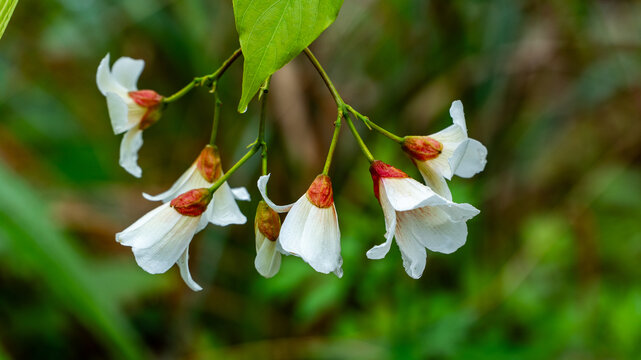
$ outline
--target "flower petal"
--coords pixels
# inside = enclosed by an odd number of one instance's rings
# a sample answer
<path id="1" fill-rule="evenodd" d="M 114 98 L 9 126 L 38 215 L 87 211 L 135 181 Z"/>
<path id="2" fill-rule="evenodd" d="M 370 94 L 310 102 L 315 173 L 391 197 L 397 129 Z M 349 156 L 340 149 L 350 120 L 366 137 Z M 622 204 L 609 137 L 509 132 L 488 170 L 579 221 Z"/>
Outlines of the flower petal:
<path id="1" fill-rule="evenodd" d="M 462 102 L 459 100 L 457 100 L 452 103 L 449 111 L 455 125 L 460 126 L 464 132 L 464 133 L 467 138 L 467 131 L 465 118 L 463 106 Z"/>
<path id="2" fill-rule="evenodd" d="M 116 241 L 126 246 L 146 247 L 150 246 L 158 237 L 167 232 L 177 223 L 181 215 L 171 208 L 168 203 L 157 207 L 146 214 L 124 230 L 116 234 Z"/>
<path id="3" fill-rule="evenodd" d="M 430 161 L 415 161 L 415 163 L 424 180 L 426 185 L 432 189 L 436 193 L 449 200 L 452 200 L 451 192 L 444 177 L 441 174 L 441 173 L 433 169 Z"/>
<path id="4" fill-rule="evenodd" d="M 105 95 L 107 100 L 108 110 L 109 115 L 111 122 L 112 127 L 115 134 L 119 134 L 124 132 L 132 128 L 135 124 L 130 124 L 128 114 L 128 107 L 124 100 L 120 96 L 113 92 L 107 92 Z"/>
<path id="5" fill-rule="evenodd" d="M 398 213 L 399 224 L 398 225 L 402 234 L 406 237 L 408 242 L 418 243 L 432 251 L 448 254 L 453 252 L 465 244 L 467 235 L 467 227 L 465 221 L 457 222 L 451 221 L 448 215 L 439 207 L 424 207 L 410 211 Z"/>
<path id="6" fill-rule="evenodd" d="M 429 205 L 447 204 L 447 200 L 438 195 L 428 187 L 411 178 L 384 178 L 381 182 L 385 189 L 385 193 L 393 208 L 398 211 L 406 211 Z"/>
<path id="7" fill-rule="evenodd" d="M 141 247 L 133 246 L 132 250 L 139 266 L 151 274 L 164 273 L 177 262 L 180 257 L 188 247 L 195 233 L 200 217 L 180 216 L 179 221 L 167 232 L 158 237 L 154 243 L 147 247 Z"/>
<path id="8" fill-rule="evenodd" d="M 416 280 L 421 277 L 424 271 L 426 264 L 426 259 L 427 255 L 424 246 L 417 241 L 415 239 L 409 232 L 409 227 L 404 227 L 400 222 L 397 226 L 396 235 L 395 235 L 397 243 L 401 252 L 404 267 L 408 275 Z"/>
<path id="9" fill-rule="evenodd" d="M 119 164 L 128 172 L 134 176 L 140 178 L 142 174 L 142 170 L 137 163 L 139 149 L 141 148 L 143 143 L 142 132 L 138 127 L 135 127 L 126 132 L 121 142 L 120 151 L 120 157 Z"/>
<path id="10" fill-rule="evenodd" d="M 201 291 L 202 287 L 194 281 L 190 273 L 189 266 L 188 267 L 189 254 L 188 256 L 189 247 L 187 247 L 177 262 L 180 272 L 182 278 L 189 288 L 195 291 Z"/>
<path id="11" fill-rule="evenodd" d="M 188 254 L 189 248 L 188 246 L 180 257 L 177 262 L 180 272 L 182 278 L 187 286 L 194 291 L 201 291 L 202 287 L 194 281 L 190 273 L 188 265 L 189 256 Z"/>
<path id="12" fill-rule="evenodd" d="M 281 213 L 288 212 L 296 204 L 294 203 L 288 205 L 280 206 L 274 204 L 267 196 L 266 186 L 271 174 L 267 174 L 269 175 L 264 175 L 259 178 L 257 182 L 257 185 L 262 197 L 268 205 L 270 207 L 275 211 Z"/>
<path id="13" fill-rule="evenodd" d="M 458 160 L 458 164 L 452 164 L 452 161 L 449 162 L 453 165 L 454 172 L 458 177 L 469 178 L 480 172 L 484 169 L 487 162 L 486 158 L 487 156 L 487 149 L 483 144 L 478 141 L 473 139 L 470 139 L 460 146 L 455 152 L 458 156 L 458 159 L 454 157 L 453 161 Z"/>
<path id="14" fill-rule="evenodd" d="M 279 242 L 283 250 L 288 253 L 300 256 L 301 250 L 301 236 L 304 230 L 308 216 L 313 206 L 304 194 L 297 202 L 293 204 L 282 225 L 279 237 Z M 267 204 L 271 206 L 266 200 Z"/>
<path id="15" fill-rule="evenodd" d="M 117 80 L 113 77 L 109 67 L 110 56 L 108 53 L 101 61 L 97 70 L 96 77 L 96 82 L 99 90 L 105 97 L 107 92 L 113 92 L 122 96 L 127 94 L 127 90 L 123 86 L 119 84 Z"/>
<path id="16" fill-rule="evenodd" d="M 231 191 L 235 199 L 243 201 L 250 201 L 251 199 L 250 195 L 246 188 L 242 187 L 237 187 L 239 188 L 231 188 Z"/>
<path id="17" fill-rule="evenodd" d="M 386 241 L 383 243 L 375 246 L 366 252 L 366 256 L 370 259 L 380 259 L 384 258 L 391 248 L 392 240 L 394 237 L 397 223 L 396 216 L 396 212 L 390 203 L 384 188 L 381 184 L 380 189 L 379 196 L 382 209 L 384 214 L 386 230 L 385 237 Z"/>
<path id="18" fill-rule="evenodd" d="M 112 70 L 113 78 L 129 91 L 133 91 L 137 90 L 137 82 L 140 75 L 143 70 L 145 64 L 144 60 L 138 60 L 127 57 L 121 57 L 113 64 Z"/>
<path id="19" fill-rule="evenodd" d="M 255 260 L 255 267 L 259 274 L 266 278 L 271 278 L 279 271 L 281 262 L 281 255 L 277 250 L 277 241 L 271 241 L 267 239 L 258 231 L 256 231 L 256 236 L 257 254 Z"/>
<path id="20" fill-rule="evenodd" d="M 456 150 L 468 139 L 464 130 L 458 125 L 454 124 L 443 130 L 430 136 L 441 143 L 443 146 L 441 153 L 436 158 L 429 160 L 431 167 L 442 176 L 450 180 L 454 172 L 451 164 L 460 162 L 460 154 L 456 153 Z"/>
<path id="21" fill-rule="evenodd" d="M 323 273 L 328 273 L 333 272 L 340 268 L 342 261 L 340 253 L 341 249 L 340 242 L 340 231 L 335 206 L 324 208 L 319 208 L 312 205 L 308 214 L 303 231 L 299 235 L 300 237 L 299 256 L 317 271 Z"/>
<path id="22" fill-rule="evenodd" d="M 209 206 L 213 208 L 209 217 L 209 221 L 215 225 L 224 226 L 231 224 L 242 224 L 246 223 L 247 219 L 241 212 L 237 204 L 233 194 L 227 182 L 225 182 L 214 192 L 212 200 Z"/>
<path id="23" fill-rule="evenodd" d="M 194 163 L 191 167 L 186 170 L 168 190 L 155 196 L 143 193 L 143 197 L 148 200 L 153 201 L 161 201 L 166 202 L 170 201 L 177 196 L 185 192 L 199 187 L 195 183 L 193 187 L 189 185 L 195 182 L 193 178 L 197 176 L 203 177 L 196 173 L 196 164 Z"/>

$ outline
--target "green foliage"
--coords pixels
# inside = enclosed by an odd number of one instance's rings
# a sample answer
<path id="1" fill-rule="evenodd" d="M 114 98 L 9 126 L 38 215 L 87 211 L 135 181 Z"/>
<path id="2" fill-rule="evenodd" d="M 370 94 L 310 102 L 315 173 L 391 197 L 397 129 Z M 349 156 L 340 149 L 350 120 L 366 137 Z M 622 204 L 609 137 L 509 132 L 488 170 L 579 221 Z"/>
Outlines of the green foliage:
<path id="1" fill-rule="evenodd" d="M 329 26 L 334 22 L 344 0 L 234 0 L 233 4 L 237 30 L 244 58 L 244 65 L 242 87 L 242 94 L 238 108 L 238 112 L 245 112 L 249 103 L 265 80 L 272 74 L 290 61 L 309 45 Z"/>
<path id="2" fill-rule="evenodd" d="M 28 188 L 12 175 L 0 164 L 0 211 L 0 244 L 7 247 L 6 252 L 12 255 L 12 261 L 20 264 L 20 272 L 28 271 L 46 284 L 62 307 L 74 315 L 100 338 L 111 352 L 118 357 L 133 359 L 142 358 L 138 339 L 127 322 L 125 316 L 117 307 L 116 298 L 109 288 L 101 287 L 102 280 L 94 278 L 96 269 L 86 261 L 49 219 L 43 207 L 43 202 Z M 101 271 L 100 277 L 107 274 Z"/>
<path id="3" fill-rule="evenodd" d="M 18 0 L 4 0 L 0 5 L 0 39 L 1 39 L 8 24 L 12 16 L 16 6 L 17 6 Z"/>

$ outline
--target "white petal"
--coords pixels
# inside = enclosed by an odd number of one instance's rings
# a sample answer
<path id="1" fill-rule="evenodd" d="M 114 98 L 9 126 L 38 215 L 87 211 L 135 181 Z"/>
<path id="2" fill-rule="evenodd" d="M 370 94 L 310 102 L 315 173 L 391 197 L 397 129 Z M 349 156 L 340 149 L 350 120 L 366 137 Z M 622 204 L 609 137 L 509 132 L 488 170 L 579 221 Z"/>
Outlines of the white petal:
<path id="1" fill-rule="evenodd" d="M 167 202 L 173 200 L 177 196 L 187 191 L 197 188 L 196 180 L 195 179 L 197 176 L 201 178 L 200 174 L 196 174 L 197 170 L 195 162 L 191 167 L 186 170 L 171 187 L 170 189 L 164 192 L 154 196 L 144 193 L 143 192 L 143 197 L 148 200 L 153 201 L 160 201 Z"/>
<path id="2" fill-rule="evenodd" d="M 189 257 L 188 253 L 189 249 L 188 246 L 180 257 L 177 262 L 180 272 L 182 278 L 187 286 L 194 291 L 201 291 L 202 287 L 194 281 L 190 273 L 188 263 Z"/>
<path id="3" fill-rule="evenodd" d="M 455 100 L 452 104 L 450 108 L 450 115 L 452 118 L 454 123 L 462 128 L 467 137 L 467 131 L 465 118 L 463 106 L 462 102 L 459 100 Z"/>
<path id="4" fill-rule="evenodd" d="M 431 165 L 431 161 L 414 161 L 425 182 L 427 186 L 431 188 L 435 192 L 448 200 L 452 200 L 451 192 L 444 177 L 441 174 L 441 173 L 433 169 Z"/>
<path id="5" fill-rule="evenodd" d="M 275 205 L 267 196 L 266 186 L 271 174 L 267 174 L 269 175 L 264 175 L 259 178 L 257 182 L 257 185 L 261 195 L 270 208 L 277 212 L 282 213 L 289 211 L 293 207 L 295 203 L 287 205 L 281 206 Z"/>
<path id="6" fill-rule="evenodd" d="M 420 278 L 425 268 L 427 255 L 424 246 L 414 239 L 414 237 L 407 233 L 408 229 L 407 227 L 403 227 L 401 224 L 397 224 L 396 241 L 401 252 L 404 267 L 408 275 L 413 278 L 416 279 Z"/>
<path id="7" fill-rule="evenodd" d="M 257 230 L 256 235 L 257 254 L 255 260 L 255 267 L 259 273 L 261 275 L 267 278 L 271 278 L 279 271 L 281 262 L 281 255 L 277 250 L 277 241 L 272 241 L 268 239 Z"/>
<path id="8" fill-rule="evenodd" d="M 120 57 L 114 64 L 112 68 L 113 78 L 129 91 L 133 91 L 137 90 L 136 84 L 145 64 L 144 60 L 138 60 L 127 57 Z"/>
<path id="9" fill-rule="evenodd" d="M 466 140 L 468 138 L 465 130 L 458 125 L 454 124 L 440 131 L 429 136 L 430 137 L 444 144 L 454 144 L 455 146 Z"/>
<path id="10" fill-rule="evenodd" d="M 380 185 L 379 199 L 380 199 L 382 209 L 384 214 L 386 230 L 385 237 L 386 241 L 383 243 L 375 246 L 368 251 L 365 255 L 370 259 L 380 259 L 384 258 L 391 248 L 392 240 L 395 234 L 397 220 L 396 219 L 396 211 L 394 210 L 387 197 L 384 186 Z"/>
<path id="11" fill-rule="evenodd" d="M 143 143 L 142 132 L 138 127 L 135 127 L 126 132 L 121 142 L 120 151 L 120 157 L 119 164 L 127 171 L 134 176 L 140 178 L 142 174 L 142 170 L 137 163 L 139 149 L 141 148 Z"/>
<path id="12" fill-rule="evenodd" d="M 466 142 L 468 138 L 464 130 L 459 126 L 455 124 L 437 133 L 429 136 L 442 143 L 443 147 L 442 152 L 435 159 L 428 160 L 432 168 L 442 176 L 450 180 L 454 172 L 451 164 L 460 162 L 460 154 L 456 153 L 456 151 L 460 146 L 462 144 Z"/>
<path id="13" fill-rule="evenodd" d="M 305 227 L 311 208 L 314 207 L 304 194 L 291 208 L 282 225 L 279 237 L 279 241 L 282 248 L 285 252 L 300 256 L 301 249 L 300 246 L 301 244 L 300 239 Z"/>
<path id="14" fill-rule="evenodd" d="M 484 169 L 487 162 L 486 158 L 487 156 L 487 149 L 483 144 L 478 141 L 473 139 L 470 139 L 460 146 L 455 152 L 458 155 L 458 159 L 454 157 L 453 161 L 458 160 L 458 164 L 453 164 L 450 162 L 453 167 L 455 174 L 460 177 L 469 178 L 480 172 Z"/>
<path id="15" fill-rule="evenodd" d="M 214 192 L 212 200 L 209 206 L 213 208 L 209 220 L 212 223 L 219 226 L 225 226 L 231 224 L 242 224 L 246 223 L 247 219 L 241 212 L 236 202 L 232 192 L 226 181 Z"/>
<path id="16" fill-rule="evenodd" d="M 438 195 L 428 187 L 410 178 L 383 178 L 381 182 L 385 190 L 386 195 L 394 209 L 398 211 L 403 211 L 410 210 L 429 205 L 446 204 L 447 200 Z"/>
<path id="17" fill-rule="evenodd" d="M 467 227 L 465 221 L 457 222 L 451 221 L 446 213 L 440 207 L 426 207 L 414 210 L 398 213 L 399 224 L 398 225 L 400 231 L 408 242 L 418 243 L 430 250 L 448 254 L 454 252 L 465 243 L 467 235 Z"/>
<path id="18" fill-rule="evenodd" d="M 439 209 L 443 210 L 447 215 L 450 220 L 456 222 L 466 221 L 474 217 L 481 212 L 473 206 L 469 204 L 465 203 L 459 203 L 449 202 L 445 205 L 439 206 Z"/>
<path id="19" fill-rule="evenodd" d="M 243 201 L 250 201 L 251 199 L 250 195 L 246 188 L 242 187 L 237 187 L 239 188 L 231 188 L 231 191 L 235 199 Z"/>
<path id="20" fill-rule="evenodd" d="M 179 258 L 188 247 L 195 233 L 200 217 L 180 216 L 179 221 L 167 232 L 158 237 L 154 243 L 147 247 L 142 248 L 135 246 L 131 248 L 139 266 L 151 274 L 164 273 L 177 262 Z"/>
<path id="21" fill-rule="evenodd" d="M 106 95 L 107 102 L 109 115 L 111 122 L 112 127 L 115 134 L 119 134 L 124 132 L 132 128 L 136 124 L 130 124 L 128 114 L 128 107 L 124 100 L 117 94 L 112 92 L 107 92 Z"/>
<path id="22" fill-rule="evenodd" d="M 151 245 L 158 237 L 167 232 L 177 223 L 180 218 L 180 214 L 178 213 L 167 203 L 157 207 L 143 216 L 123 231 L 116 234 L 116 240 L 123 245 L 128 246 L 147 247 Z"/>
<path id="23" fill-rule="evenodd" d="M 299 256 L 317 271 L 323 273 L 328 273 L 333 272 L 340 268 L 342 261 L 340 254 L 341 249 L 340 242 L 340 233 L 336 211 L 334 206 L 326 208 L 319 208 L 312 205 L 309 212 L 304 228 L 303 232 L 299 234 Z"/>
<path id="24" fill-rule="evenodd" d="M 97 70 L 96 79 L 97 85 L 100 92 L 104 95 L 108 92 L 113 92 L 122 96 L 127 94 L 127 90 L 123 86 L 119 84 L 117 80 L 112 76 L 109 66 L 110 57 L 108 53 L 101 61 Z"/>
<path id="25" fill-rule="evenodd" d="M 342 267 L 343 261 L 342 256 L 339 260 L 338 266 L 333 272 L 338 278 L 342 278 L 343 276 L 343 271 Z"/>

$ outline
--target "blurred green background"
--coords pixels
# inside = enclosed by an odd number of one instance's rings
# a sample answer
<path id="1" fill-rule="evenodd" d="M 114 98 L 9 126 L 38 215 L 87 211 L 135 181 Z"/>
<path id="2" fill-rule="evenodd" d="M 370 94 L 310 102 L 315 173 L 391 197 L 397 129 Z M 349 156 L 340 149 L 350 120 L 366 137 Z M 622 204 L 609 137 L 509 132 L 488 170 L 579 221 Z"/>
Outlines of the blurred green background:
<path id="1" fill-rule="evenodd" d="M 167 109 L 161 121 L 145 132 L 141 155 L 142 180 L 131 177 L 117 165 L 120 138 L 112 135 L 105 100 L 95 87 L 95 68 L 106 53 L 145 59 L 146 66 L 138 86 L 171 95 L 195 76 L 212 72 L 238 45 L 230 1 L 194 0 L 59 0 L 19 3 L 0 44 L 0 358 L 176 358 L 385 359 L 641 359 L 641 3 L 637 1 L 534 0 L 440 1 L 412 0 L 346 0 L 337 21 L 311 47 L 348 103 L 398 134 L 430 134 L 448 125 L 451 100 L 464 101 L 470 135 L 487 145 L 489 152 L 486 171 L 472 179 L 456 179 L 450 183 L 455 201 L 473 203 L 482 213 L 469 222 L 468 244 L 452 255 L 429 254 L 426 271 L 418 282 L 406 276 L 396 244 L 384 260 L 368 261 L 364 252 L 384 239 L 383 215 L 373 195 L 366 162 L 344 128 L 332 174 L 342 236 L 345 277 L 317 274 L 298 258 L 287 257 L 274 279 L 264 279 L 255 272 L 253 226 L 209 227 L 192 241 L 191 274 L 206 290 L 195 294 L 184 285 L 175 267 L 163 275 L 149 275 L 137 267 L 130 250 L 114 242 L 114 234 L 157 205 L 142 199 L 141 192 L 162 192 L 189 166 L 209 137 L 214 99 L 203 89 L 197 89 Z M 270 190 L 276 203 L 294 202 L 321 169 L 335 118 L 334 103 L 308 60 L 300 56 L 274 76 L 269 97 Z M 226 169 L 238 159 L 257 132 L 258 106 L 254 101 L 245 115 L 234 112 L 240 93 L 241 65 L 239 61 L 218 85 L 224 105 L 219 140 Z M 358 125 L 375 156 L 420 177 L 396 145 Z M 240 206 L 251 222 L 259 195 L 254 185 L 260 169 L 256 157 L 230 179 L 231 186 L 247 186 L 254 200 Z"/>

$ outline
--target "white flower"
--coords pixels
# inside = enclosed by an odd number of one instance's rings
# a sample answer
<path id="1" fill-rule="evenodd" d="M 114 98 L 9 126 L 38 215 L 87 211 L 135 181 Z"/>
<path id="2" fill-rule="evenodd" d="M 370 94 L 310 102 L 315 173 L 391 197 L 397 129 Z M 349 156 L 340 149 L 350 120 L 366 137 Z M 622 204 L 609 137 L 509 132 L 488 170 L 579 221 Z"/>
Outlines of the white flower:
<path id="1" fill-rule="evenodd" d="M 138 90 L 136 85 L 139 77 L 144 67 L 144 61 L 125 57 L 118 58 L 110 71 L 109 64 L 110 58 L 108 53 L 102 60 L 97 70 L 96 81 L 100 92 L 106 97 L 110 119 L 115 134 L 126 132 L 121 142 L 119 163 L 123 168 L 136 177 L 141 177 L 142 171 L 137 162 L 139 150 L 143 144 L 142 131 L 158 120 L 161 114 L 162 96 L 151 90 Z"/>
<path id="2" fill-rule="evenodd" d="M 256 250 L 257 254 L 255 260 L 255 267 L 260 274 L 267 278 L 271 278 L 279 271 L 281 262 L 281 256 L 282 250 L 278 241 L 281 225 L 279 215 L 264 202 L 260 200 L 256 211 L 255 224 L 255 230 Z"/>
<path id="3" fill-rule="evenodd" d="M 454 124 L 439 132 L 428 136 L 405 136 L 402 146 L 403 150 L 410 155 L 423 177 L 427 185 L 439 194 L 451 200 L 452 196 L 445 179 L 451 180 L 453 175 L 468 178 L 483 170 L 486 164 L 487 148 L 477 140 L 468 138 L 462 102 L 458 100 L 452 103 L 450 111 Z"/>
<path id="4" fill-rule="evenodd" d="M 160 194 L 154 196 L 144 193 L 143 196 L 150 201 L 161 201 L 166 202 L 170 201 L 178 195 L 187 191 L 198 188 L 208 188 L 212 186 L 218 178 L 224 175 L 222 171 L 220 157 L 216 148 L 208 144 L 201 152 L 197 159 L 185 173 L 183 173 L 170 189 Z M 250 195 L 244 187 L 236 188 L 233 189 L 225 182 L 214 192 L 212 200 L 207 209 L 205 214 L 202 219 L 203 222 L 202 227 L 206 226 L 207 222 L 220 226 L 224 226 L 232 224 L 244 224 L 247 220 L 240 210 L 236 203 L 236 199 L 246 201 L 250 201 Z"/>
<path id="5" fill-rule="evenodd" d="M 211 199 L 211 194 L 208 189 L 195 189 L 179 196 L 170 202 L 162 205 L 149 212 L 126 229 L 116 235 L 116 240 L 123 245 L 131 247 L 138 265 L 146 271 L 152 274 L 165 273 L 173 264 L 178 264 L 182 278 L 192 290 L 199 291 L 203 289 L 192 279 L 188 266 L 188 251 L 189 245 L 195 233 L 203 229 L 201 218 Z"/>
<path id="6" fill-rule="evenodd" d="M 381 259 L 387 254 L 391 246 L 392 238 L 395 238 L 401 252 L 405 269 L 409 276 L 416 279 L 420 278 L 426 265 L 426 249 L 447 254 L 455 251 L 465 243 L 467 235 L 466 221 L 477 215 L 479 211 L 471 205 L 454 203 L 437 194 L 428 187 L 410 178 L 403 172 L 380 161 L 374 161 L 370 168 L 374 185 L 375 194 L 381 205 L 384 214 L 386 227 L 385 242 L 370 249 L 367 253 L 367 257 L 371 259 Z"/>
<path id="7" fill-rule="evenodd" d="M 340 233 L 336 211 L 333 199 L 333 195 L 330 178 L 325 175 L 319 175 L 310 186 L 306 193 L 293 204 L 282 206 L 275 205 L 267 196 L 266 188 L 270 175 L 264 175 L 259 178 L 258 187 L 265 202 L 274 210 L 278 212 L 289 212 L 283 222 L 278 241 L 284 252 L 301 257 L 306 262 L 315 270 L 326 274 L 332 272 L 340 278 L 343 274 L 340 242 Z"/>

